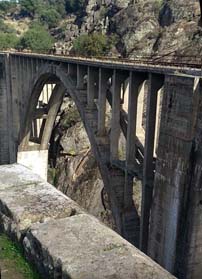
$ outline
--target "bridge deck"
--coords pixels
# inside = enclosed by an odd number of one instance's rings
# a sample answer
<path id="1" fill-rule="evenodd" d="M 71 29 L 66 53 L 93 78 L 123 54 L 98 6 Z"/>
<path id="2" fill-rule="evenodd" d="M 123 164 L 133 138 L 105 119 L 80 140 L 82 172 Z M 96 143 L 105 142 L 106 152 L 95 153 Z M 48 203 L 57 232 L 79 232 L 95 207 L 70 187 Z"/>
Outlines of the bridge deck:
<path id="1" fill-rule="evenodd" d="M 185 76 L 202 77 L 202 64 L 200 63 L 187 62 L 185 63 L 160 60 L 155 60 L 137 59 L 131 60 L 127 59 L 104 57 L 98 58 L 78 57 L 58 55 L 42 54 L 35 53 L 13 52 L 0 52 L 0 54 L 6 54 L 14 56 L 18 56 L 30 58 L 38 58 L 53 61 L 62 62 L 85 65 L 111 69 L 117 69 L 122 70 L 144 72 L 162 74 L 167 74 L 181 76 L 179 75 Z"/>

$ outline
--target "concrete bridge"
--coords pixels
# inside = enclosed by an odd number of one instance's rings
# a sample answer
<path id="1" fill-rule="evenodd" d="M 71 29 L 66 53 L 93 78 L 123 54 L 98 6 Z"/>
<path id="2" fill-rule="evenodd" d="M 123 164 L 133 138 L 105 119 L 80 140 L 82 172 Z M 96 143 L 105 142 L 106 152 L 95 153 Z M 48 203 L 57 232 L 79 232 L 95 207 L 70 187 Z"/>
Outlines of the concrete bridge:
<path id="1" fill-rule="evenodd" d="M 134 244 L 173 274 L 180 278 L 201 278 L 202 267 L 201 230 L 202 201 L 201 186 L 202 155 L 201 151 L 202 115 L 202 99 L 201 84 L 202 70 L 198 67 L 179 67 L 168 65 L 112 61 L 67 57 L 62 57 L 34 54 L 12 53 L 0 53 L 0 164 L 12 164 L 18 161 L 35 169 L 46 170 L 47 164 L 49 142 L 56 117 L 61 103 L 65 94 L 70 95 L 77 107 L 85 127 L 109 197 L 113 214 L 119 233 L 130 242 Z M 146 81 L 145 106 L 146 123 L 145 128 L 145 141 L 143 145 L 136 134 L 139 93 Z M 140 218 L 135 207 L 132 195 L 134 176 L 142 180 L 142 209 Z M 52 84 L 52 93 L 46 104 L 40 105 L 39 100 L 42 91 L 46 84 Z M 124 157 L 119 155 L 119 144 L 121 132 L 125 136 L 126 146 Z M 111 123 L 109 133 L 106 125 L 106 103 L 111 105 Z M 41 119 L 40 131 L 34 136 L 33 126 L 36 119 Z M 162 97 L 159 117 L 157 117 L 157 101 L 160 94 Z M 157 142 L 155 151 L 155 137 Z M 127 99 L 128 105 L 124 105 Z"/>

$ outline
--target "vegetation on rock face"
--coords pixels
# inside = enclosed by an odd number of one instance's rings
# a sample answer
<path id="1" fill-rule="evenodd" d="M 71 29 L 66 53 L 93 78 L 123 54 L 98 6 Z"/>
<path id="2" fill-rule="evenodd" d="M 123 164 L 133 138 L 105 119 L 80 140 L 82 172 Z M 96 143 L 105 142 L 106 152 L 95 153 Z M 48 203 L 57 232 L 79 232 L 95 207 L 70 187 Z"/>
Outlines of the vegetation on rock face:
<path id="1" fill-rule="evenodd" d="M 61 20 L 61 16 L 54 8 L 50 8 L 46 10 L 44 9 L 41 13 L 40 17 L 40 21 L 46 25 L 50 28 L 58 27 L 56 26 L 58 25 L 60 20 Z"/>
<path id="2" fill-rule="evenodd" d="M 18 44 L 19 40 L 15 34 L 10 33 L 6 33 L 0 32 L 0 49 L 5 50 L 5 49 L 16 48 Z"/>
<path id="3" fill-rule="evenodd" d="M 2 19 L 0 19 L 0 49 L 16 48 L 15 47 L 17 46 L 19 39 L 17 37 L 14 29 L 7 25 L 6 25 Z"/>
<path id="4" fill-rule="evenodd" d="M 12 0 L 8 1 L 1 1 L 0 4 L 0 15 L 4 14 L 11 13 L 15 12 L 17 3 L 16 4 L 16 0 Z"/>
<path id="5" fill-rule="evenodd" d="M 0 32 L 7 33 L 15 33 L 15 30 L 11 27 L 4 23 L 4 22 L 1 18 L 0 21 Z"/>
<path id="6" fill-rule="evenodd" d="M 85 0 L 67 0 L 66 3 L 66 11 L 69 12 L 80 12 L 83 8 L 85 4 Z"/>
<path id="7" fill-rule="evenodd" d="M 68 13 L 73 12 L 77 12 L 81 11 L 84 6 L 85 2 L 85 0 L 36 0 L 20 0 L 19 3 L 21 7 L 22 16 L 23 15 L 29 15 L 33 17 L 38 16 L 40 17 L 45 11 L 54 10 L 62 17 L 63 17 Z"/>
<path id="8" fill-rule="evenodd" d="M 88 56 L 102 56 L 106 55 L 109 51 L 111 49 L 113 40 L 105 35 L 100 33 L 94 33 L 90 34 L 86 34 L 82 35 L 76 39 L 75 40 L 73 43 L 73 53 L 77 55 Z"/>

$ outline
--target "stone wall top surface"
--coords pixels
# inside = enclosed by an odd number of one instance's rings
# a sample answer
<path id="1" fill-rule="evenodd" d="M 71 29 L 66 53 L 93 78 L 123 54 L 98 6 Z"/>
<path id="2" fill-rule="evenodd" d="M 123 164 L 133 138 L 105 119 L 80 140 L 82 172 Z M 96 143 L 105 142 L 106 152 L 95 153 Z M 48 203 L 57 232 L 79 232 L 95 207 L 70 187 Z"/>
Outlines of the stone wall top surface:
<path id="1" fill-rule="evenodd" d="M 22 166 L 16 164 L 7 166 L 0 166 L 0 228 L 12 236 L 20 240 L 24 248 L 27 258 L 35 264 L 42 275 L 46 278 L 96 279 L 107 278 L 128 279 L 132 278 L 151 279 L 170 279 L 174 277 L 129 243 L 116 233 L 97 220 L 96 218 L 89 215 L 74 202 L 58 191 L 51 185 L 42 181 L 37 175 L 32 174 L 30 170 Z"/>

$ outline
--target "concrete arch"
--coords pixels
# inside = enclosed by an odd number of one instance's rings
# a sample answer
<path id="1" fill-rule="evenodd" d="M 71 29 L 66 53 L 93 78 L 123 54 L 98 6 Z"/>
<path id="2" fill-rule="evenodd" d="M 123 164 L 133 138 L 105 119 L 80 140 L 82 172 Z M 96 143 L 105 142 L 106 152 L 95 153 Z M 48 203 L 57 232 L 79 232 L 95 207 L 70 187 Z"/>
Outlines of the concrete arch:
<path id="1" fill-rule="evenodd" d="M 96 134 L 95 121 L 93 120 L 97 118 L 97 112 L 88 108 L 88 106 L 84 106 L 80 95 L 81 91 L 76 87 L 77 81 L 77 74 L 73 75 L 69 73 L 68 68 L 60 65 L 49 64 L 49 65 L 42 67 L 35 78 L 34 85 L 31 91 L 31 95 L 25 121 L 24 128 L 21 134 L 20 139 L 19 151 L 26 151 L 28 147 L 31 123 L 36 105 L 44 84 L 48 81 L 54 80 L 56 86 L 50 100 L 50 108 L 48 114 L 50 117 L 46 123 L 41 142 L 40 149 L 46 149 L 50 138 L 54 122 L 57 115 L 58 109 L 64 95 L 65 90 L 67 90 L 75 104 L 79 112 L 90 141 L 93 152 L 98 164 L 105 187 L 109 197 L 113 214 L 118 232 L 131 242 L 138 246 L 139 238 L 139 216 L 134 206 L 131 208 L 127 208 L 126 213 L 124 207 L 122 198 L 125 181 L 125 173 L 117 168 L 110 165 L 110 142 L 104 138 L 99 138 Z M 130 221 L 130 226 L 126 223 L 126 219 Z M 132 226 L 134 230 L 130 230 Z"/>

